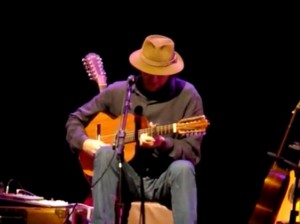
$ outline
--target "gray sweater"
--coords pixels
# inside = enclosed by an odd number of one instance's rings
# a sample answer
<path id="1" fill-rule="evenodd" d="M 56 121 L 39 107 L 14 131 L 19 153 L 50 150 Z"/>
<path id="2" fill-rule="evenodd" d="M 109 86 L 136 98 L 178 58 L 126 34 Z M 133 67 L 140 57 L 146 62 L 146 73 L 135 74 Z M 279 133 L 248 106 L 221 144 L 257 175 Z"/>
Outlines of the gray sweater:
<path id="1" fill-rule="evenodd" d="M 165 169 L 173 160 L 182 159 L 190 160 L 193 164 L 197 164 L 200 160 L 200 155 L 201 143 L 203 135 L 194 135 L 188 136 L 175 133 L 169 132 L 169 124 L 176 123 L 183 118 L 204 115 L 202 100 L 200 95 L 192 84 L 179 78 L 174 76 L 166 84 L 162 89 L 154 93 L 145 91 L 142 86 L 138 77 L 136 83 L 132 87 L 129 109 L 129 113 L 135 117 L 141 117 L 147 121 L 158 125 L 167 126 L 157 131 L 166 138 L 166 143 L 163 148 L 152 150 L 139 148 L 137 143 L 136 154 L 130 162 L 138 170 L 142 168 L 144 170 L 154 169 L 154 173 L 159 173 Z M 88 124 L 101 112 L 110 116 L 119 118 L 123 114 L 125 101 L 125 97 L 128 93 L 128 81 L 118 81 L 111 84 L 88 102 L 69 115 L 66 125 L 67 134 L 66 139 L 72 150 L 76 151 L 81 150 L 84 140 L 89 137 L 85 130 Z M 147 133 L 147 126 L 136 123 L 133 127 L 134 132 L 142 128 L 146 128 Z M 121 126 L 117 124 L 112 134 L 116 134 Z M 152 134 L 158 129 L 150 129 Z"/>

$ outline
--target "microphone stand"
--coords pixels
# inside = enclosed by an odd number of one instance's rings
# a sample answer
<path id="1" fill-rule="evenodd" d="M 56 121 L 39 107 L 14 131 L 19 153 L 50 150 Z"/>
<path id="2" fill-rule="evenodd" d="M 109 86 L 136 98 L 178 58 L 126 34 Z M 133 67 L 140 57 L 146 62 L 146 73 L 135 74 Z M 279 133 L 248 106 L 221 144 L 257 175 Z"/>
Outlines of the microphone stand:
<path id="1" fill-rule="evenodd" d="M 121 122 L 121 126 L 116 137 L 117 137 L 115 142 L 114 147 L 117 153 L 118 166 L 119 170 L 119 175 L 118 190 L 117 201 L 115 205 L 116 213 L 116 222 L 117 224 L 121 224 L 122 222 L 123 211 L 124 205 L 122 201 L 122 185 L 121 187 L 122 181 L 122 165 L 124 161 L 124 150 L 126 133 L 125 131 L 127 119 L 130 108 L 130 101 L 132 89 L 132 85 L 134 84 L 135 80 L 134 76 L 130 75 L 127 80 L 127 82 L 128 82 L 126 95 L 124 99 L 123 110 L 123 114 Z"/>
<path id="2" fill-rule="evenodd" d="M 298 185 L 300 178 L 300 160 L 298 165 L 290 161 L 285 159 L 282 157 L 278 156 L 271 152 L 268 152 L 267 154 L 275 159 L 283 162 L 290 166 L 295 172 L 295 178 L 294 189 L 292 199 L 293 197 L 292 207 L 289 218 L 289 224 L 296 224 L 296 218 L 299 213 L 296 209 L 296 205 L 299 194 L 299 190 Z"/>

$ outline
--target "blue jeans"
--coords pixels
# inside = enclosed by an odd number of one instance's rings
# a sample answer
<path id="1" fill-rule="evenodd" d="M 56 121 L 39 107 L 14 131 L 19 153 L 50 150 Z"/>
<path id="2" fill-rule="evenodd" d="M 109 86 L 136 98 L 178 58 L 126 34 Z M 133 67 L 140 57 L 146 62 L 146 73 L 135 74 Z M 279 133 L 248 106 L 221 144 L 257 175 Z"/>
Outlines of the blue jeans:
<path id="1" fill-rule="evenodd" d="M 197 189 L 195 177 L 195 169 L 192 163 L 186 160 L 177 160 L 172 162 L 166 171 L 161 174 L 159 178 L 155 179 L 152 179 L 148 177 L 141 178 L 127 162 L 122 163 L 122 182 L 121 186 L 122 190 L 126 189 L 127 193 L 122 193 L 126 198 L 124 199 L 126 207 L 128 208 L 131 199 L 141 197 L 142 195 L 141 189 L 144 189 L 144 195 L 145 200 L 156 201 L 166 205 L 169 201 L 173 214 L 174 224 L 197 224 Z M 92 220 L 92 224 L 115 224 L 115 204 L 117 196 L 118 185 L 118 181 L 120 178 L 120 169 L 118 165 L 120 164 L 117 159 L 115 151 L 110 147 L 106 146 L 98 150 L 95 156 L 94 163 L 94 174 L 92 179 L 93 185 L 92 191 L 94 204 L 94 208 Z M 127 201 L 127 197 L 129 195 L 133 196 Z M 125 212 L 125 220 L 129 214 Z"/>

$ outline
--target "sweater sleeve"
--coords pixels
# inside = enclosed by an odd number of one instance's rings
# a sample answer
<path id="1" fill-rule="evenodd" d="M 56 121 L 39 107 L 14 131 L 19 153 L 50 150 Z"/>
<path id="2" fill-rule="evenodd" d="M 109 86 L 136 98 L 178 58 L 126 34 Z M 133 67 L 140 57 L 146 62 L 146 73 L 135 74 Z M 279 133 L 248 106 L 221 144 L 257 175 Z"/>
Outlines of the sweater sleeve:
<path id="1" fill-rule="evenodd" d="M 102 93 L 97 95 L 91 99 L 91 100 L 80 107 L 73 112 L 69 114 L 65 127 L 66 127 L 66 139 L 71 149 L 76 151 L 82 149 L 83 142 L 88 138 L 86 131 L 85 133 L 85 128 L 89 123 L 99 112 L 104 111 L 106 110 L 105 101 L 109 96 L 103 92 Z"/>
<path id="2" fill-rule="evenodd" d="M 174 138 L 170 137 L 166 137 L 166 142 L 159 151 L 168 152 L 170 156 L 174 159 L 185 159 L 190 160 L 193 164 L 197 164 L 200 160 L 201 154 L 201 145 L 203 137 L 205 132 L 197 135 L 187 136 L 179 137 L 181 136 L 175 136 Z M 201 97 L 196 90 L 192 88 L 191 92 L 191 96 L 187 104 L 186 103 L 186 108 L 184 117 L 189 117 L 201 115 L 205 115 L 204 114 L 203 106 Z"/>

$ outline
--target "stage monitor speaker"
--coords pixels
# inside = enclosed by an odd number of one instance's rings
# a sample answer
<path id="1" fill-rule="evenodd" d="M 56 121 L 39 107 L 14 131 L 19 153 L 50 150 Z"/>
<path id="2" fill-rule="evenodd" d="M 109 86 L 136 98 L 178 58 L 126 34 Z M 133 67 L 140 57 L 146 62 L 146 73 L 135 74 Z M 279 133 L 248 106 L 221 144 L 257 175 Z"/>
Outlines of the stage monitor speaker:
<path id="1" fill-rule="evenodd" d="M 56 208 L 48 207 L 27 207 L 9 206 L 3 207 L 5 206 L 0 206 L 0 223 L 3 224 L 65 224 L 67 219 L 69 218 L 69 209 L 64 207 L 54 207 Z"/>

